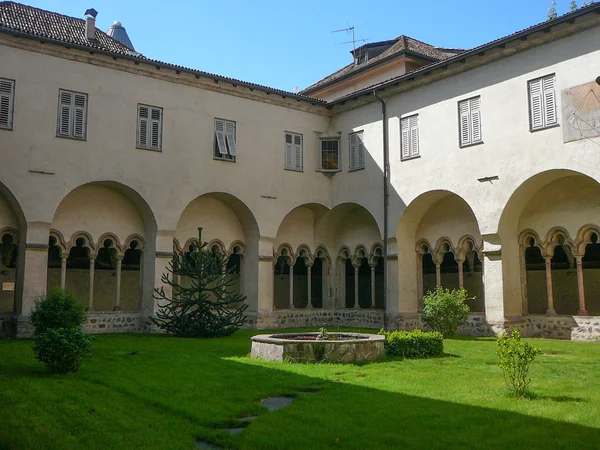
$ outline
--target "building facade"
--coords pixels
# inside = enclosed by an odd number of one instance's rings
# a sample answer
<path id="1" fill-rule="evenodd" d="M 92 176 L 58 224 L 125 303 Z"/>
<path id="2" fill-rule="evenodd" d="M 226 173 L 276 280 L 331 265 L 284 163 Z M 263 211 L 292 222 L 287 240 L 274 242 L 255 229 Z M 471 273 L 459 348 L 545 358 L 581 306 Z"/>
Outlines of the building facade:
<path id="1" fill-rule="evenodd" d="M 160 307 L 152 295 L 175 248 L 186 250 L 197 240 L 198 226 L 203 228 L 202 238 L 231 256 L 231 270 L 240 273 L 239 289 L 247 296 L 249 325 L 261 328 L 333 325 L 409 328 L 421 325 L 419 311 L 424 293 L 439 284 L 449 287 L 465 286 L 475 298 L 466 332 L 483 336 L 514 325 L 527 335 L 587 340 L 600 337 L 600 207 L 599 203 L 600 69 L 600 6 L 593 5 L 480 47 L 460 52 L 371 85 L 327 101 L 151 60 L 96 29 L 92 16 L 85 20 L 61 17 L 62 27 L 51 27 L 57 15 L 11 2 L 0 2 L 0 149 L 5 163 L 0 166 L 0 236 L 2 243 L 0 314 L 3 333 L 26 336 L 33 301 L 55 285 L 72 289 L 89 310 L 88 330 L 96 332 L 152 331 L 147 319 Z"/>

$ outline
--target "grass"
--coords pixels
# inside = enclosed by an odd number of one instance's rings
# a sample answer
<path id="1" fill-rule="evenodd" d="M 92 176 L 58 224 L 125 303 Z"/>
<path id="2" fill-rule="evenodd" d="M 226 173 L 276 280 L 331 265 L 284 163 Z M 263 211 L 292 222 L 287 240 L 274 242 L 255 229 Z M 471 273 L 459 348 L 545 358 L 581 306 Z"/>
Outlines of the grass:
<path id="1" fill-rule="evenodd" d="M 93 356 L 76 375 L 48 375 L 33 357 L 30 341 L 0 340 L 0 449 L 78 448 L 101 449 L 192 449 L 198 436 L 226 447 L 246 449 L 329 448 L 359 449 L 374 448 L 597 448 L 600 441 L 600 350 L 599 344 L 534 340 L 544 353 L 533 363 L 530 398 L 519 400 L 507 396 L 501 372 L 496 364 L 494 339 L 446 339 L 444 357 L 425 360 L 391 360 L 367 365 L 315 364 L 305 365 L 267 362 L 249 359 L 249 337 L 257 331 L 242 331 L 230 338 L 199 340 L 143 335 L 98 335 L 93 347 Z M 261 398 L 284 394 L 297 396 L 292 406 L 270 413 L 258 403 Z M 261 416 L 237 436 L 229 436 L 222 428 L 236 425 L 239 418 L 251 415 Z"/>

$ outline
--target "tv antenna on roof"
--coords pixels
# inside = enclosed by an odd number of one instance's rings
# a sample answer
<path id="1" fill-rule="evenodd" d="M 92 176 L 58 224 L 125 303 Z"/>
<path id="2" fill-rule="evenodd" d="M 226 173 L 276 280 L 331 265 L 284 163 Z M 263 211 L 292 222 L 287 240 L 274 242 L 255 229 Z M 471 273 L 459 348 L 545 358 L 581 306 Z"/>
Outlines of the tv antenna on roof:
<path id="1" fill-rule="evenodd" d="M 347 32 L 351 32 L 352 34 L 352 40 L 350 41 L 339 43 L 334 45 L 340 45 L 352 43 L 353 45 L 353 54 L 356 58 L 355 52 L 356 54 L 356 42 L 361 41 L 364 43 L 366 43 L 368 39 L 364 39 L 362 38 L 356 39 L 355 36 L 355 27 L 348 24 L 347 23 L 348 27 L 346 28 L 340 29 L 332 31 L 332 33 Z"/>

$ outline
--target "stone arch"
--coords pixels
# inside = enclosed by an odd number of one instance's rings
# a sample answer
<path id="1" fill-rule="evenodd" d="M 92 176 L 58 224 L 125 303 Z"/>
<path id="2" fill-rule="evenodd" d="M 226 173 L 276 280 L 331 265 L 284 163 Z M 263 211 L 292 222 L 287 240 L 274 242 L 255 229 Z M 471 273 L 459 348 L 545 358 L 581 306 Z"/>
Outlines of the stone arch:
<path id="1" fill-rule="evenodd" d="M 90 269 L 76 268 L 68 262 L 66 287 L 74 290 L 79 297 L 83 297 L 85 290 L 90 289 L 86 303 L 90 309 L 109 310 L 119 307 L 120 298 L 127 299 L 121 295 L 119 283 L 120 277 L 120 262 L 126 249 L 124 245 L 128 237 L 133 235 L 140 236 L 145 244 L 147 257 L 141 262 L 141 303 L 138 298 L 130 300 L 137 305 L 136 310 L 142 309 L 150 314 L 153 310 L 154 269 L 155 263 L 154 257 L 157 226 L 155 216 L 148 204 L 139 193 L 130 187 L 114 181 L 95 181 L 75 187 L 60 201 L 54 211 L 51 228 L 65 236 L 71 236 L 67 245 L 70 252 L 76 244 L 76 240 L 80 237 L 86 239 L 86 245 L 90 250 Z M 104 252 L 103 243 L 106 238 L 113 240 L 118 254 L 117 261 L 110 257 L 103 262 L 99 261 L 98 271 L 95 266 L 95 260 L 98 256 L 98 251 Z M 97 304 L 94 308 L 94 298 Z"/>
<path id="2" fill-rule="evenodd" d="M 408 313 L 416 313 L 420 307 L 424 290 L 428 290 L 427 285 L 432 277 L 431 273 L 422 274 L 424 262 L 430 268 L 429 254 L 433 260 L 440 255 L 442 245 L 448 245 L 448 251 L 455 252 L 456 248 L 453 243 L 458 243 L 463 236 L 470 236 L 477 242 L 482 241 L 478 220 L 469 204 L 464 198 L 453 192 L 445 190 L 436 190 L 423 193 L 410 202 L 400 217 L 396 230 L 396 237 L 398 248 L 398 304 L 388 306 L 391 310 Z M 423 245 L 427 245 L 427 251 L 423 251 Z M 437 243 L 433 247 L 432 242 Z"/>
<path id="3" fill-rule="evenodd" d="M 231 249 L 234 242 L 243 243 L 246 255 L 240 260 L 240 289 L 247 296 L 246 301 L 249 305 L 248 312 L 256 312 L 258 307 L 258 256 L 258 245 L 260 234 L 258 223 L 254 215 L 248 206 L 238 198 L 228 193 L 220 192 L 207 192 L 193 199 L 184 208 L 177 222 L 174 238 L 178 242 L 191 242 L 198 239 L 198 227 L 202 227 L 202 241 L 219 240 L 223 245 L 224 250 Z"/>
<path id="4" fill-rule="evenodd" d="M 224 243 L 221 240 L 217 239 L 212 239 L 208 244 L 208 248 L 212 250 L 216 246 L 220 252 L 224 254 L 226 254 L 226 247 Z"/>
<path id="5" fill-rule="evenodd" d="M 324 217 L 329 213 L 329 209 L 322 205 L 317 203 L 310 203 L 297 206 L 288 212 L 282 220 L 277 230 L 274 243 L 275 249 L 283 243 L 288 243 L 294 248 L 298 248 L 303 245 L 313 250 L 320 242 L 316 232 Z"/>
<path id="6" fill-rule="evenodd" d="M 498 226 L 498 231 L 502 244 L 504 294 L 505 298 L 523 297 L 522 308 L 517 309 L 514 305 L 506 304 L 506 315 L 516 315 L 531 312 L 526 307 L 525 300 L 532 303 L 525 289 L 531 292 L 546 293 L 549 312 L 553 313 L 553 305 L 560 306 L 563 300 L 572 305 L 562 311 L 574 310 L 574 297 L 579 297 L 580 303 L 584 306 L 583 285 L 575 287 L 579 279 L 586 279 L 577 262 L 581 265 L 580 242 L 572 239 L 587 224 L 600 224 L 600 207 L 595 199 L 600 195 L 600 184 L 590 176 L 572 170 L 555 169 L 536 174 L 523 182 L 511 195 L 502 213 Z M 536 239 L 536 247 L 541 244 L 548 266 L 543 272 L 540 267 L 535 278 L 522 267 L 525 262 L 521 254 L 524 242 L 518 239 L 526 234 L 524 230 L 531 230 L 538 236 L 544 236 L 543 241 Z M 588 272 L 588 281 L 597 280 L 600 286 L 600 272 Z M 524 270 L 528 283 L 522 283 Z M 556 254 L 557 244 L 561 245 L 560 254 Z M 572 263 L 578 268 L 565 268 Z M 519 272 L 522 280 L 519 284 Z"/>

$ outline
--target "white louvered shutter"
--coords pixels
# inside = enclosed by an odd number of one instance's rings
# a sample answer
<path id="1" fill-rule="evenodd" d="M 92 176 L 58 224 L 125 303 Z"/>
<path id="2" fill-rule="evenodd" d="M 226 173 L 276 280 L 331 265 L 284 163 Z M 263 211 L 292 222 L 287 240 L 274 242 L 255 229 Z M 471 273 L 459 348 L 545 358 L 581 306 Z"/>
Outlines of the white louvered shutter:
<path id="1" fill-rule="evenodd" d="M 357 135 L 356 133 L 352 133 L 349 137 L 349 169 L 352 170 L 356 170 L 357 168 Z"/>
<path id="2" fill-rule="evenodd" d="M 161 124 L 162 120 L 162 112 L 160 108 L 151 108 L 151 113 L 150 120 L 151 118 L 150 143 L 150 148 L 155 149 L 160 149 L 161 145 L 162 135 L 161 137 L 162 128 Z"/>
<path id="3" fill-rule="evenodd" d="M 460 127 L 460 135 L 461 145 L 467 145 L 471 143 L 470 122 L 470 103 L 468 99 L 459 103 Z"/>
<path id="4" fill-rule="evenodd" d="M 419 144 L 418 121 L 418 116 L 414 116 L 410 117 L 410 157 L 419 156 Z"/>
<path id="5" fill-rule="evenodd" d="M 218 150 L 221 155 L 226 155 L 228 154 L 226 142 L 225 137 L 225 124 L 223 120 L 215 119 L 215 132 Z"/>
<path id="6" fill-rule="evenodd" d="M 234 122 L 227 121 L 225 124 L 225 133 L 230 156 L 236 156 L 237 154 L 235 136 L 235 126 Z"/>
<path id="7" fill-rule="evenodd" d="M 357 133 L 357 162 L 358 166 L 357 169 L 364 169 L 365 165 L 364 147 L 363 132 L 359 132 L 361 133 Z"/>
<path id="8" fill-rule="evenodd" d="M 6 128 L 11 129 L 12 127 L 13 107 L 14 103 L 14 82 L 9 80 L 4 80 L 0 79 L 0 128 Z"/>
<path id="9" fill-rule="evenodd" d="M 292 163 L 293 155 L 293 135 L 289 133 L 285 133 L 285 146 L 284 163 L 284 167 L 287 169 L 293 169 Z"/>
<path id="10" fill-rule="evenodd" d="M 481 119 L 481 115 L 480 108 L 481 100 L 479 96 L 470 100 L 471 124 L 471 142 L 474 143 L 478 142 L 482 140 Z"/>
<path id="11" fill-rule="evenodd" d="M 545 126 L 553 125 L 557 123 L 556 96 L 555 98 L 555 76 L 550 76 L 543 79 L 542 82 L 544 106 L 544 114 Z"/>
<path id="12" fill-rule="evenodd" d="M 74 94 L 73 97 L 74 102 L 72 112 L 73 110 L 73 137 L 81 138 L 85 138 L 86 132 L 86 120 L 87 100 L 87 96 L 82 94 Z"/>
<path id="13" fill-rule="evenodd" d="M 544 125 L 543 106 L 542 83 L 542 79 L 530 81 L 529 88 L 530 99 L 531 129 L 542 128 Z"/>
<path id="14" fill-rule="evenodd" d="M 410 131 L 409 118 L 401 119 L 401 159 L 410 158 Z"/>
<path id="15" fill-rule="evenodd" d="M 147 148 L 148 144 L 149 117 L 149 107 L 139 105 L 138 110 L 138 146 L 142 147 Z"/>
<path id="16" fill-rule="evenodd" d="M 303 167 L 302 160 L 302 136 L 300 135 L 294 135 L 294 166 L 295 170 L 302 171 Z"/>
<path id="17" fill-rule="evenodd" d="M 61 91 L 59 101 L 59 110 L 58 131 L 59 135 L 64 136 L 70 136 L 71 132 L 71 125 L 72 107 L 73 95 L 71 92 Z"/>

